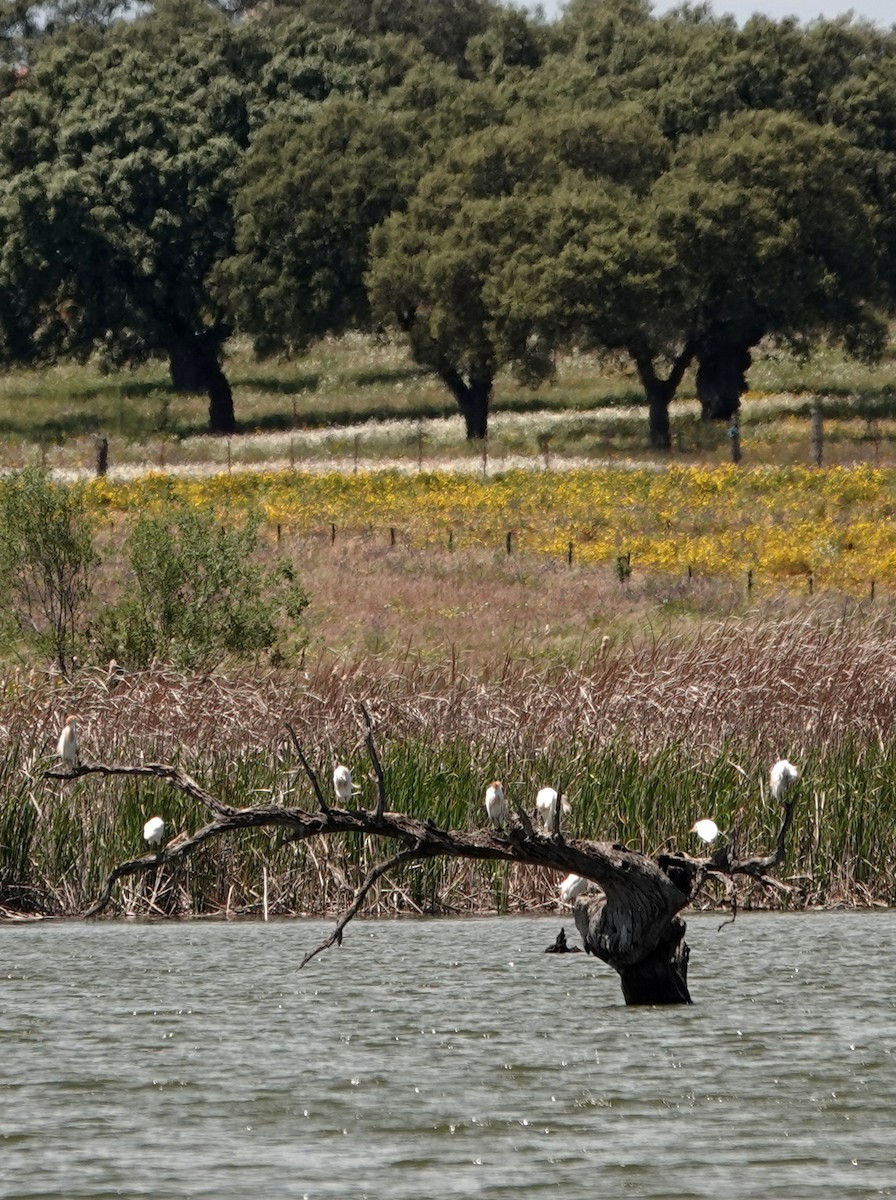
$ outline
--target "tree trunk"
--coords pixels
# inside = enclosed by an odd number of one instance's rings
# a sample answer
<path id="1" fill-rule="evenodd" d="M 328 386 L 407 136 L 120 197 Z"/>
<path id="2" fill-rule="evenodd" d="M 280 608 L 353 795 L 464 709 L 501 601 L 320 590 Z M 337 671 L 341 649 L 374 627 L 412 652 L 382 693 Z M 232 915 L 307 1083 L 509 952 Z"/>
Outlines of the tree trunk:
<path id="1" fill-rule="evenodd" d="M 698 366 L 696 374 L 696 385 L 703 421 L 718 420 L 730 421 L 738 412 L 740 405 L 740 397 L 747 389 L 746 373 L 752 362 L 749 346 L 753 343 L 727 342 L 717 339 L 708 339 L 698 352 Z"/>
<path id="2" fill-rule="evenodd" d="M 620 977 L 626 1005 L 663 1005 L 692 1003 L 686 982 L 689 950 L 684 938 L 686 926 L 675 913 L 686 901 L 686 894 L 676 894 L 667 878 L 666 890 L 678 895 L 677 904 L 657 904 L 662 892 L 643 891 L 640 880 L 632 878 L 629 886 L 615 886 L 606 894 L 585 893 L 576 901 L 574 916 L 585 950 L 610 965 Z"/>
<path id="3" fill-rule="evenodd" d="M 656 372 L 651 351 L 644 346 L 629 347 L 629 352 L 636 365 L 639 377 L 644 388 L 649 410 L 649 435 L 651 448 L 661 450 L 670 450 L 672 445 L 669 415 L 669 406 L 693 357 L 692 343 L 687 343 L 673 362 L 672 367 L 666 379 L 660 378 Z"/>
<path id="4" fill-rule="evenodd" d="M 491 375 L 471 378 L 468 384 L 459 371 L 452 367 L 444 367 L 438 372 L 442 380 L 454 396 L 465 422 L 467 440 L 482 440 L 487 437 L 489 409 L 492 395 L 493 379 Z"/>
<path id="5" fill-rule="evenodd" d="M 671 432 L 669 414 L 669 404 L 672 397 L 668 388 L 663 381 L 655 379 L 650 386 L 645 387 L 647 397 L 649 413 L 649 436 L 651 448 L 661 450 L 671 450 Z"/>
<path id="6" fill-rule="evenodd" d="M 169 349 L 169 368 L 172 384 L 178 391 L 207 393 L 209 400 L 209 431 L 215 434 L 229 434 L 235 432 L 236 426 L 232 392 L 220 362 L 221 347 L 230 333 L 229 326 L 218 324 L 198 334 L 176 343 Z"/>

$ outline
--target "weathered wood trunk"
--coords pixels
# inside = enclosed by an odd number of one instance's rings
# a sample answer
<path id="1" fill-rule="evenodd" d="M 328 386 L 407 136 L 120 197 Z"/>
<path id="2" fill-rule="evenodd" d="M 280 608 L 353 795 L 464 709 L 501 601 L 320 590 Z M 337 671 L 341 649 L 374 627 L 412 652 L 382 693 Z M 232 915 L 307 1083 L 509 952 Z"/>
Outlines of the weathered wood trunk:
<path id="1" fill-rule="evenodd" d="M 686 925 L 676 914 L 687 902 L 687 898 L 651 860 L 643 859 L 644 873 L 634 873 L 615 882 L 609 894 L 586 893 L 577 900 L 573 915 L 585 949 L 612 967 L 620 977 L 624 998 L 627 1005 L 691 1004 L 687 983 L 689 949 L 684 939 Z"/>

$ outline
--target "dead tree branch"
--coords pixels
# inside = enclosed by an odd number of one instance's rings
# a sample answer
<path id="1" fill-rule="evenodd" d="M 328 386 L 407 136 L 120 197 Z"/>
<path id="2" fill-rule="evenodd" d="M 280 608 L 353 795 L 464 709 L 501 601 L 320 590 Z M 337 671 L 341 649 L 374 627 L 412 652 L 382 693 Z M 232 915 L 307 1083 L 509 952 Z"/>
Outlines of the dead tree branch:
<path id="1" fill-rule="evenodd" d="M 371 869 L 356 893 L 353 902 L 339 920 L 333 933 L 313 950 L 305 955 L 300 965 L 300 970 L 319 953 L 335 945 L 341 945 L 343 930 L 360 909 L 370 889 L 376 881 L 393 868 L 406 862 L 411 861 L 419 857 L 417 850 L 405 850 Z"/>
<path id="2" fill-rule="evenodd" d="M 287 725 L 286 727 L 291 739 L 296 754 L 311 784 L 322 813 L 330 812 L 330 807 L 324 796 L 318 777 L 316 773 L 306 758 L 303 752 L 297 736 L 292 726 Z"/>
<path id="3" fill-rule="evenodd" d="M 505 829 L 447 830 L 404 813 L 387 810 L 385 776 L 374 744 L 372 718 L 363 703 L 360 708 L 367 728 L 367 747 L 377 779 L 378 797 L 373 810 L 350 811 L 329 805 L 292 729 L 288 731 L 320 807 L 318 812 L 276 804 L 237 808 L 220 801 L 187 774 L 168 764 L 114 765 L 99 763 L 84 764 L 72 771 L 52 770 L 46 776 L 64 783 L 89 776 L 153 778 L 193 798 L 207 810 L 211 820 L 191 835 L 178 835 L 161 850 L 117 865 L 109 874 L 99 895 L 83 916 L 94 917 L 107 908 L 118 880 L 182 861 L 205 842 L 238 830 L 275 826 L 285 829 L 289 841 L 340 834 L 390 839 L 403 849 L 369 871 L 330 937 L 303 958 L 303 965 L 329 946 L 341 943 L 344 929 L 360 909 L 371 888 L 387 871 L 410 860 L 449 857 L 523 864 L 578 875 L 598 885 L 600 892 L 589 891 L 577 899 L 574 914 L 585 948 L 618 971 L 628 1004 L 691 1003 L 687 985 L 688 947 L 684 940 L 685 926 L 678 914 L 696 895 L 706 878 L 719 877 L 729 882 L 739 874 L 770 884 L 767 871 L 783 862 L 787 836 L 793 817 L 793 799 L 785 804 L 774 855 L 742 860 L 734 856 L 734 839 L 708 858 L 698 859 L 679 853 L 649 857 L 617 843 L 561 837 L 558 828 L 543 833 L 535 829 L 529 815 L 517 806 L 516 819 Z M 558 791 L 557 818 L 562 802 Z"/>
<path id="4" fill-rule="evenodd" d="M 377 802 L 373 814 L 378 817 L 382 815 L 386 805 L 386 789 L 384 773 L 378 756 L 373 737 L 373 722 L 366 705 L 361 701 L 360 709 L 366 728 L 366 744 L 368 752 L 375 774 L 377 782 Z"/>

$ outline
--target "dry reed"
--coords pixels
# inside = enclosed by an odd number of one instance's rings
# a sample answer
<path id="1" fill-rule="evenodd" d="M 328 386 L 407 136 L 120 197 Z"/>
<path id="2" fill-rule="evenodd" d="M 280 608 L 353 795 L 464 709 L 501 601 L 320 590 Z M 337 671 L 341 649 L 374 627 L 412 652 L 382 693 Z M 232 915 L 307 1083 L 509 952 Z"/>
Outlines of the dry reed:
<path id="1" fill-rule="evenodd" d="M 603 646 L 583 664 L 547 667 L 509 656 L 467 671 L 451 660 L 430 661 L 412 654 L 345 660 L 322 654 L 300 670 L 195 678 L 160 670 L 124 675 L 85 671 L 69 684 L 47 674 L 8 674 L 0 698 L 4 798 L 0 806 L 0 906 L 57 913 L 78 911 L 88 903 L 110 865 L 139 851 L 143 819 L 161 810 L 171 832 L 196 828 L 204 815 L 153 785 L 85 781 L 51 788 L 40 777 L 66 711 L 81 713 L 85 757 L 107 761 L 176 760 L 229 803 L 244 805 L 275 797 L 304 806 L 312 801 L 284 732 L 291 723 L 325 778 L 336 758 L 351 762 L 362 785 L 361 804 L 373 798 L 357 705 L 362 698 L 374 715 L 393 805 L 455 827 L 483 823 L 482 791 L 487 778 L 503 777 L 510 798 L 530 807 L 538 785 L 558 782 L 574 802 L 570 828 L 577 835 L 615 838 L 652 853 L 662 845 L 689 846 L 686 832 L 697 816 L 709 815 L 753 846 L 768 844 L 777 816 L 764 783 L 769 762 L 784 754 L 803 767 L 803 792 L 787 874 L 798 889 L 788 903 L 889 902 L 896 845 L 896 818 L 891 801 L 896 760 L 888 735 L 896 717 L 896 630 L 892 616 L 836 615 L 821 605 L 778 621 L 743 618 L 709 626 L 694 634 Z M 261 913 L 267 876 L 270 913 L 337 910 L 384 848 L 338 841 L 291 845 L 266 832 L 203 849 L 184 876 L 120 894 L 119 911 Z M 556 882 L 545 874 L 463 863 L 426 863 L 383 880 L 373 901 L 375 912 L 553 908 Z M 780 903 L 777 895 L 751 897 L 752 903 Z"/>

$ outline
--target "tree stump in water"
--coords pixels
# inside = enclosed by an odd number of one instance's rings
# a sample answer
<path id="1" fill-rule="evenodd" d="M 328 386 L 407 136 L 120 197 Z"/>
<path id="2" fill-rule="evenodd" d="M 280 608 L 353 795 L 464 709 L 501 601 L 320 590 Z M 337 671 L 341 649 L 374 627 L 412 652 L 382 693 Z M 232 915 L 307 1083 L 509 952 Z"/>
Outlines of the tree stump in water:
<path id="1" fill-rule="evenodd" d="M 157 872 L 162 865 L 178 866 L 203 843 L 235 831 L 272 827 L 283 830 L 289 842 L 333 835 L 383 839 L 403 848 L 370 869 L 332 934 L 304 957 L 302 967 L 327 947 L 342 944 L 343 930 L 360 909 L 369 891 L 384 874 L 409 862 L 446 857 L 525 864 L 583 877 L 601 889 L 578 896 L 573 916 L 586 949 L 619 973 L 626 1005 L 691 1004 L 687 980 L 689 951 L 684 939 L 686 927 L 679 915 L 709 878 L 723 880 L 735 905 L 734 876 L 745 875 L 765 885 L 793 890 L 766 876 L 768 870 L 782 863 L 796 796 L 791 793 L 782 801 L 783 813 L 774 852 L 765 858 L 738 859 L 735 835 L 708 858 L 693 858 L 680 852 L 649 857 L 615 843 L 566 838 L 558 827 L 550 837 L 535 829 L 531 816 L 517 806 L 506 829 L 450 830 L 387 807 L 386 777 L 374 745 L 371 718 L 363 706 L 368 751 L 377 781 L 377 800 L 373 809 L 345 809 L 326 801 L 320 782 L 290 727 L 295 751 L 310 781 L 318 806 L 317 811 L 268 803 L 240 809 L 224 803 L 173 764 L 80 764 L 73 770 L 49 769 L 45 777 L 66 783 L 90 775 L 155 779 L 190 797 L 207 811 L 208 823 L 191 833 L 178 835 L 157 852 L 119 864 L 110 871 L 101 892 L 84 916 L 97 916 L 110 902 L 115 884 L 125 877 Z M 563 953 L 564 931 L 551 950 Z"/>

